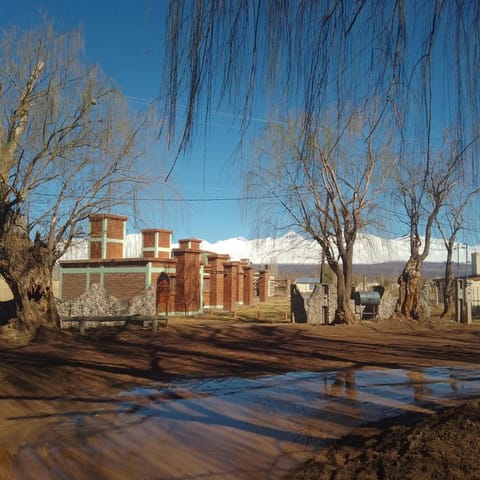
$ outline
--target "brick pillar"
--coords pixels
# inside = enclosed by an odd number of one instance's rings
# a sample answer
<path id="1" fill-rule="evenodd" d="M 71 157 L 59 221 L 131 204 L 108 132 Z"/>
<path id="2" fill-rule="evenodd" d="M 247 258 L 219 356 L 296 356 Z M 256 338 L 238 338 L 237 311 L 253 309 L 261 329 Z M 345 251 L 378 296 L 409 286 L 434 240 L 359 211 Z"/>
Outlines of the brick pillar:
<path id="1" fill-rule="evenodd" d="M 260 302 L 266 302 L 268 298 L 268 289 L 269 285 L 270 273 L 268 269 L 264 269 L 266 270 L 260 270 L 259 273 L 259 298 Z"/>
<path id="2" fill-rule="evenodd" d="M 171 242 L 172 232 L 171 230 L 157 229 L 141 229 L 142 237 L 142 258 L 150 258 L 169 259 L 172 257 L 171 252 Z"/>
<path id="3" fill-rule="evenodd" d="M 127 217 L 109 214 L 96 214 L 90 216 L 89 259 L 101 259 L 105 260 L 116 259 L 124 259 L 126 225 Z"/>
<path id="4" fill-rule="evenodd" d="M 179 313 L 184 313 L 187 315 L 202 311 L 201 298 L 201 253 L 199 246 L 202 240 L 194 239 L 188 239 L 186 240 L 179 240 L 179 248 L 173 250 L 174 256 L 177 260 L 175 292 L 175 311 Z"/>
<path id="5" fill-rule="evenodd" d="M 243 265 L 243 301 L 244 305 L 252 305 L 254 296 L 254 283 L 253 285 L 254 270 L 251 265 Z"/>
<path id="6" fill-rule="evenodd" d="M 210 303 L 210 264 L 202 262 L 202 281 L 201 286 L 202 294 L 203 308 L 211 308 Z"/>
<path id="7" fill-rule="evenodd" d="M 225 274 L 224 263 L 228 262 L 230 259 L 229 255 L 215 254 L 208 254 L 208 262 L 210 269 L 210 284 L 209 307 L 215 309 L 224 309 L 224 278 Z"/>
<path id="8" fill-rule="evenodd" d="M 237 281 L 236 292 L 237 296 L 236 301 L 237 301 L 237 305 L 243 305 L 244 303 L 244 279 L 243 270 L 244 262 L 241 261 L 237 266 Z"/>
<path id="9" fill-rule="evenodd" d="M 236 307 L 236 301 L 237 295 L 236 291 L 237 283 L 238 269 L 238 265 L 234 262 L 228 262 L 224 264 L 225 275 L 224 280 L 224 310 L 234 311 Z"/>

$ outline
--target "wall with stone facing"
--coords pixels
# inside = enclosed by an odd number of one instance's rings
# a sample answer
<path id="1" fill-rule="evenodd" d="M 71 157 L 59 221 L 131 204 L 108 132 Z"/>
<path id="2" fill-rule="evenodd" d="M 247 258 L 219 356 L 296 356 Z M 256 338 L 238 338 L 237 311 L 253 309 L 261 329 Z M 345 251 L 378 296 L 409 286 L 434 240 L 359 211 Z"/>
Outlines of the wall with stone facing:
<path id="1" fill-rule="evenodd" d="M 379 305 L 378 311 L 378 315 L 380 319 L 385 319 L 389 318 L 394 314 L 396 305 L 398 298 L 387 291 L 383 295 Z"/>
<path id="2" fill-rule="evenodd" d="M 147 316 L 155 314 L 155 300 L 156 294 L 155 287 L 152 285 L 128 301 L 119 299 L 109 293 L 105 288 L 98 284 L 93 284 L 84 294 L 77 298 L 65 301 L 57 300 L 57 305 L 60 316 L 64 318 L 71 317 L 79 317 L 132 316 L 134 315 Z"/>
<path id="3" fill-rule="evenodd" d="M 305 304 L 305 308 L 307 316 L 307 322 L 311 324 L 330 324 L 334 322 L 336 304 L 336 287 L 332 284 L 319 284 L 309 296 L 306 296 Z"/>
<path id="4" fill-rule="evenodd" d="M 290 286 L 291 298 L 291 309 L 292 321 L 296 323 L 307 323 L 316 325 L 329 324 L 333 323 L 335 314 L 336 304 L 336 287 L 332 284 L 318 284 L 312 292 L 301 292 L 295 283 Z"/>
<path id="5" fill-rule="evenodd" d="M 336 303 L 336 287 L 332 284 L 317 285 L 312 293 L 301 293 L 294 284 L 291 287 L 291 303 L 292 321 L 299 323 L 306 323 L 318 325 L 333 323 L 335 315 Z M 386 319 L 392 316 L 395 310 L 397 298 L 385 291 L 378 307 L 378 319 Z M 357 309 L 352 299 L 351 304 L 352 311 L 356 311 Z M 360 311 L 357 316 L 359 318 Z"/>

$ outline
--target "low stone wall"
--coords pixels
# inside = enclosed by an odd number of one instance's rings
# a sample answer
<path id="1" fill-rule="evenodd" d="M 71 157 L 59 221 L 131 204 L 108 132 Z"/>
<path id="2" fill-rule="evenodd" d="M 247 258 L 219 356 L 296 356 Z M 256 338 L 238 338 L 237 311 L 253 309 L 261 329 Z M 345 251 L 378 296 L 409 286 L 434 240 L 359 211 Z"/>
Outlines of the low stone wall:
<path id="1" fill-rule="evenodd" d="M 328 284 L 328 293 L 324 292 L 323 285 L 318 285 L 314 290 L 309 297 L 305 299 L 305 308 L 307 315 L 307 323 L 318 325 L 327 324 L 331 324 L 334 322 L 335 312 L 337 304 L 336 297 L 336 287 L 332 284 Z"/>
<path id="2" fill-rule="evenodd" d="M 320 284 L 319 284 L 311 294 L 301 293 L 293 284 L 291 290 L 291 299 L 292 321 L 299 323 L 307 323 L 315 325 L 329 324 L 334 322 L 335 311 L 336 307 L 336 290 L 335 285 L 329 284 L 327 294 Z M 378 318 L 374 320 L 390 318 L 394 314 L 397 298 L 386 291 L 382 296 L 378 308 Z M 351 310 L 356 312 L 358 319 L 360 314 L 353 300 L 351 300 Z"/>
<path id="3" fill-rule="evenodd" d="M 98 284 L 93 284 L 88 291 L 78 298 L 57 303 L 58 312 L 62 318 L 75 317 L 122 317 L 138 315 L 142 316 L 155 315 L 155 304 L 156 292 L 153 286 L 148 287 L 144 292 L 128 301 L 121 301 L 107 292 L 105 288 Z"/>
<path id="4" fill-rule="evenodd" d="M 90 289 L 79 298 L 57 303 L 58 311 L 61 317 L 66 320 L 70 317 L 131 317 L 135 316 L 146 317 L 155 315 L 155 308 L 156 292 L 154 286 L 150 286 L 139 295 L 128 301 L 122 301 L 111 295 L 100 284 L 93 284 Z M 334 285 L 329 285 L 327 300 L 322 289 L 318 287 L 311 295 L 303 295 L 299 292 L 296 306 L 295 300 L 292 296 L 292 312 L 295 317 L 294 321 L 301 323 L 321 324 L 333 322 L 336 305 L 336 290 Z M 389 318 L 394 312 L 397 299 L 386 291 L 379 304 L 378 314 L 380 318 Z M 328 313 L 323 309 L 328 304 Z M 102 324 L 106 324 L 104 319 Z M 352 301 L 352 309 L 354 308 Z"/>
<path id="5" fill-rule="evenodd" d="M 336 289 L 334 285 L 328 284 L 321 284 L 317 285 L 312 293 L 302 293 L 295 284 L 292 284 L 290 289 L 291 301 L 291 307 L 292 321 L 296 323 L 307 323 L 316 325 L 329 324 L 333 324 L 336 306 Z"/>
<path id="6" fill-rule="evenodd" d="M 388 319 L 394 314 L 397 301 L 397 297 L 393 295 L 386 291 L 383 295 L 380 302 L 378 309 L 378 315 L 380 319 Z"/>

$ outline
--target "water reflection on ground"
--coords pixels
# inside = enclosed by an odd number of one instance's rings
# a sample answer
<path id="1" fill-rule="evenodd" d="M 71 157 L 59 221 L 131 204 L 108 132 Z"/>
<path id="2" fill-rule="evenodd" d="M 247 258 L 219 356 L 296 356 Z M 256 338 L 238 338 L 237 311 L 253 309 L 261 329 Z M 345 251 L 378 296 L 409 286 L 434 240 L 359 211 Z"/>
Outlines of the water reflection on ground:
<path id="1" fill-rule="evenodd" d="M 114 398 L 92 400 L 81 396 L 69 399 L 55 399 L 55 408 L 44 412 L 32 409 L 31 413 L 8 418 L 11 423 L 24 432 L 22 440 L 11 444 L 0 444 L 0 478 L 23 479 L 139 479 L 279 479 L 307 458 L 324 442 L 341 436 L 360 424 L 405 412 L 430 412 L 438 406 L 453 404 L 461 398 L 480 394 L 480 371 L 457 368 L 430 368 L 409 371 L 397 369 L 349 369 L 332 372 L 298 372 L 255 378 L 221 378 L 197 379 L 122 391 Z M 30 411 L 26 403 L 25 412 Z"/>

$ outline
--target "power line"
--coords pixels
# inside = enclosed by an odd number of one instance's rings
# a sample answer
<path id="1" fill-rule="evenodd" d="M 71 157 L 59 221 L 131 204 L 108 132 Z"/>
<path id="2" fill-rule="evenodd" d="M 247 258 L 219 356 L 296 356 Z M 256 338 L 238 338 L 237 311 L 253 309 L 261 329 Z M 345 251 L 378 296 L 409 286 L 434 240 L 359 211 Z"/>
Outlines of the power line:
<path id="1" fill-rule="evenodd" d="M 135 197 L 135 201 L 173 202 L 171 203 L 203 202 L 212 202 L 235 201 L 260 200 L 267 199 L 273 199 L 283 196 L 281 195 L 259 195 L 257 196 L 249 196 L 227 197 L 217 197 L 195 198 L 173 198 L 151 197 Z M 59 197 L 57 194 L 43 193 L 36 192 L 31 195 L 34 195 L 53 198 Z M 70 195 L 64 197 L 66 198 L 73 199 L 84 198 L 82 197 L 88 198 L 88 195 L 75 195 Z M 117 200 L 117 197 L 108 197 L 106 196 L 101 199 L 108 200 Z"/>
<path id="2" fill-rule="evenodd" d="M 276 200 L 288 197 L 288 194 L 279 194 L 277 195 L 269 194 L 263 195 L 242 196 L 222 197 L 186 198 L 139 197 L 135 197 L 135 201 L 142 202 L 185 203 L 206 203 L 229 202 L 254 201 L 261 200 Z M 397 218 L 402 218 L 408 222 L 408 215 L 404 212 L 395 210 L 383 205 L 377 205 L 376 209 L 388 215 L 394 216 Z M 480 228 L 473 226 L 473 222 L 467 222 L 462 228 L 462 230 L 471 234 L 476 234 L 480 233 Z M 395 237 L 399 237 L 398 228 L 395 232 L 384 224 L 382 229 L 386 234 Z M 55 198 L 59 195 L 52 193 L 44 193 L 36 192 L 32 194 L 41 197 L 46 197 Z M 64 197 L 69 199 L 88 198 L 88 196 L 72 194 Z M 110 197 L 106 196 L 101 198 L 106 201 L 114 201 L 119 200 L 115 197 Z M 449 227 L 446 223 L 442 222 L 443 227 Z M 408 231 L 407 233 L 402 236 L 408 236 Z"/>

